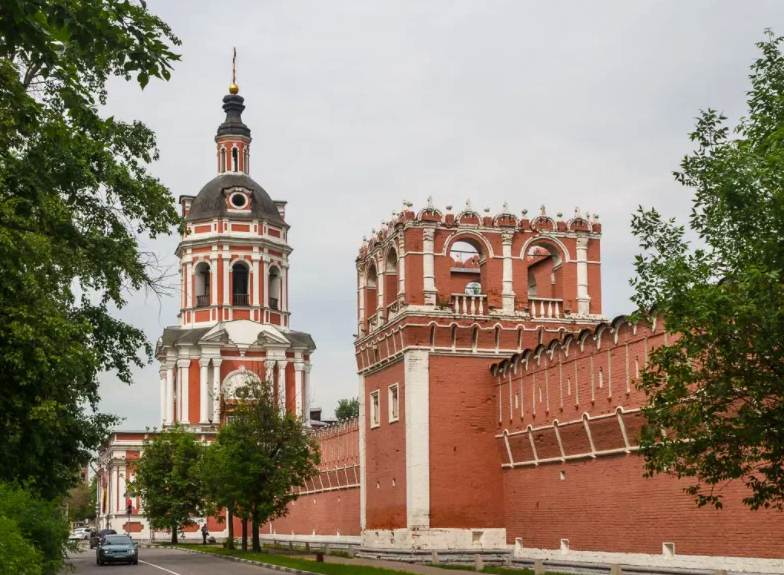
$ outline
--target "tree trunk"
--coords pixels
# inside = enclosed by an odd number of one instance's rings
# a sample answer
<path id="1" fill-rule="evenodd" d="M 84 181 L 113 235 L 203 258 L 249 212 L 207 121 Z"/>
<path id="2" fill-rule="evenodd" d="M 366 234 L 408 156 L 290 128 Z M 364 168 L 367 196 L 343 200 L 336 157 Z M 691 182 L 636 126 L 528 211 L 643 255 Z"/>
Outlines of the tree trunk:
<path id="1" fill-rule="evenodd" d="M 231 509 L 227 509 L 228 533 L 227 549 L 235 549 L 234 542 L 233 514 Z"/>
<path id="2" fill-rule="evenodd" d="M 171 543 L 173 544 L 177 544 L 178 542 L 178 531 L 176 527 L 172 527 L 172 532 Z"/>
<path id="3" fill-rule="evenodd" d="M 242 543 L 241 547 L 242 551 L 247 551 L 248 521 L 245 517 L 242 520 Z"/>
<path id="4" fill-rule="evenodd" d="M 259 526 L 255 518 L 252 523 L 252 550 L 255 552 L 262 552 L 260 541 L 260 535 Z"/>

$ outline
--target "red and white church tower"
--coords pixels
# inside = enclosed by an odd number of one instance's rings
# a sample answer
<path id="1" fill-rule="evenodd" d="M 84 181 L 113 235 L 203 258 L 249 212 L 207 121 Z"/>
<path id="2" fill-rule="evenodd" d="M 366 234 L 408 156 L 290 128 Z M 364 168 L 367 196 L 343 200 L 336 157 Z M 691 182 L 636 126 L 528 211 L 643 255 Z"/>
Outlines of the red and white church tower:
<path id="1" fill-rule="evenodd" d="M 288 298 L 290 246 L 288 242 L 289 226 L 285 220 L 285 201 L 273 201 L 268 194 L 250 175 L 251 130 L 243 123 L 244 99 L 233 82 L 222 104 L 227 118 L 218 128 L 215 139 L 217 176 L 208 182 L 196 196 L 182 195 L 179 201 L 187 227 L 175 252 L 180 260 L 180 301 L 179 325 L 165 329 L 157 345 L 157 356 L 160 362 L 160 395 L 161 423 L 163 427 L 178 423 L 191 427 L 195 431 L 212 431 L 221 424 L 224 399 L 231 398 L 231 391 L 252 372 L 273 381 L 277 403 L 288 412 L 308 420 L 311 358 L 315 345 L 310 335 L 290 329 L 290 311 Z"/>

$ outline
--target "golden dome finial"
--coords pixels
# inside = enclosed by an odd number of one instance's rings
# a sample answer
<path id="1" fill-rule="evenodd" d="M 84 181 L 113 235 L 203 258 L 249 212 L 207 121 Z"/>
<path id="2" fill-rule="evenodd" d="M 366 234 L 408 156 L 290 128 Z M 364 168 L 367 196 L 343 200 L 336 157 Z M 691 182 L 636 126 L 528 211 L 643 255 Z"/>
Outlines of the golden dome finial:
<path id="1" fill-rule="evenodd" d="M 239 86 L 236 83 L 236 46 L 233 50 L 232 69 L 232 82 L 229 87 L 229 92 L 234 95 L 238 94 L 239 90 Z"/>

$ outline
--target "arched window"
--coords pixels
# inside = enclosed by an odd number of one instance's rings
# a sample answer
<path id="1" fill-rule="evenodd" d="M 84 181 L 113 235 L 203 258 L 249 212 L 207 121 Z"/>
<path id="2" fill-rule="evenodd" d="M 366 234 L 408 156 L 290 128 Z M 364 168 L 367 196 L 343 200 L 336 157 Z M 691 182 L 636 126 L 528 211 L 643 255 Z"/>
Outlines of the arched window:
<path id="1" fill-rule="evenodd" d="M 473 315 L 482 315 L 487 309 L 487 302 L 485 296 L 487 289 L 485 274 L 485 258 L 483 254 L 483 244 L 474 238 L 469 237 L 461 238 L 449 245 L 448 260 L 450 268 L 450 280 L 449 291 L 457 313 L 469 313 Z M 472 298 L 467 298 L 463 296 L 477 296 Z"/>
<path id="2" fill-rule="evenodd" d="M 528 296 L 530 312 L 533 317 L 561 317 L 564 308 L 562 278 L 562 258 L 560 252 L 548 242 L 541 242 L 529 247 L 525 255 L 528 272 Z"/>
<path id="3" fill-rule="evenodd" d="M 196 307 L 206 307 L 210 305 L 210 266 L 205 262 L 200 262 L 194 267 L 195 285 Z"/>
<path id="4" fill-rule="evenodd" d="M 232 148 L 232 171 L 236 172 L 239 171 L 239 151 L 237 147 L 236 146 Z"/>
<path id="5" fill-rule="evenodd" d="M 222 173 L 226 172 L 226 167 L 227 157 L 226 150 L 225 148 L 221 148 L 220 153 L 220 172 Z"/>
<path id="6" fill-rule="evenodd" d="M 249 174 L 249 149 L 247 146 L 244 148 L 243 163 L 243 170 L 245 174 Z"/>
<path id="7" fill-rule="evenodd" d="M 270 266 L 268 274 L 268 290 L 269 308 L 276 310 L 280 310 L 281 275 L 280 270 L 277 266 Z"/>
<path id="8" fill-rule="evenodd" d="M 398 260 L 395 248 L 389 250 L 385 261 L 384 274 L 384 307 L 388 307 L 397 301 L 398 286 Z"/>
<path id="9" fill-rule="evenodd" d="M 233 305 L 249 306 L 249 269 L 246 263 L 242 261 L 237 261 L 232 268 L 232 283 Z"/>
<path id="10" fill-rule="evenodd" d="M 375 265 L 370 265 L 366 273 L 365 313 L 366 315 L 365 319 L 371 320 L 375 316 L 377 304 L 377 271 Z M 371 330 L 373 327 L 371 324 Z"/>

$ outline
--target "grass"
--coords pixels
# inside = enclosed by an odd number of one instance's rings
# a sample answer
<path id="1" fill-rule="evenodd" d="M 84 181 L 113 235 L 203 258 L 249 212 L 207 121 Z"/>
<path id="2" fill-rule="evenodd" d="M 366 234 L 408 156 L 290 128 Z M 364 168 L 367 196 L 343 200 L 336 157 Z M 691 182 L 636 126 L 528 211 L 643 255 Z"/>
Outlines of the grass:
<path id="1" fill-rule="evenodd" d="M 268 552 L 262 553 L 248 551 L 244 552 L 238 549 L 232 550 L 213 545 L 189 544 L 179 544 L 173 547 L 197 550 L 219 555 L 231 556 L 246 559 L 328 575 L 413 575 L 411 572 L 346 563 L 318 563 L 312 560 L 294 556 L 280 555 Z M 488 565 L 480 572 L 497 575 L 533 575 L 533 569 L 514 569 Z M 451 571 L 452 570 L 475 571 L 474 566 L 449 564 L 429 565 Z M 329 555 L 344 557 L 347 553 L 333 552 Z M 564 575 L 562 574 L 548 572 L 548 575 Z"/>

